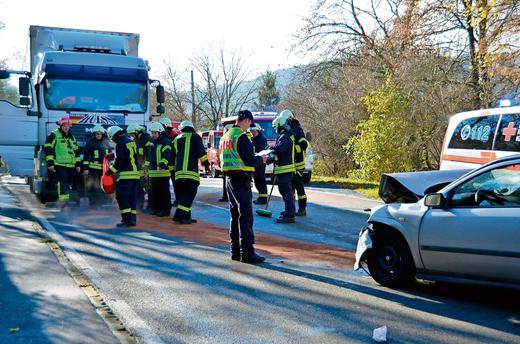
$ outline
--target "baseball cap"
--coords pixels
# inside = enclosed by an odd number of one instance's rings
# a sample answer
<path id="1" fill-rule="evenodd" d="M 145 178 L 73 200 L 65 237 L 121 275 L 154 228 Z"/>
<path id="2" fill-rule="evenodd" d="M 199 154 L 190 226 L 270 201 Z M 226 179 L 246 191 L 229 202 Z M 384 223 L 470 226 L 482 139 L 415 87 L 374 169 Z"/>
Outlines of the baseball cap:
<path id="1" fill-rule="evenodd" d="M 244 119 L 250 119 L 252 123 L 251 122 L 251 127 L 256 126 L 256 125 L 254 122 L 254 118 L 252 114 L 249 110 L 242 110 L 238 112 L 238 121 L 240 121 Z"/>

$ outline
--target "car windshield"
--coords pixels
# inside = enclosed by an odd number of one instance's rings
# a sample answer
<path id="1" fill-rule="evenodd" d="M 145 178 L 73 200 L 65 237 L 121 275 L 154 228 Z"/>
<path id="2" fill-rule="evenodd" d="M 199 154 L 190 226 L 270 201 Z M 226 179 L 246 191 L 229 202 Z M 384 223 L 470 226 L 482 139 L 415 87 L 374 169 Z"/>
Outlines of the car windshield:
<path id="1" fill-rule="evenodd" d="M 271 140 L 276 140 L 277 136 L 276 132 L 272 126 L 272 121 L 270 120 L 263 120 L 255 119 L 255 124 L 259 124 L 262 128 L 263 130 L 262 132 L 266 139 Z"/>
<path id="2" fill-rule="evenodd" d="M 143 83 L 120 82 L 110 81 L 88 80 L 58 79 L 46 79 L 44 86 L 45 103 L 48 109 L 55 110 L 74 110 L 81 111 L 141 113 L 146 111 L 147 105 L 147 85 Z"/>

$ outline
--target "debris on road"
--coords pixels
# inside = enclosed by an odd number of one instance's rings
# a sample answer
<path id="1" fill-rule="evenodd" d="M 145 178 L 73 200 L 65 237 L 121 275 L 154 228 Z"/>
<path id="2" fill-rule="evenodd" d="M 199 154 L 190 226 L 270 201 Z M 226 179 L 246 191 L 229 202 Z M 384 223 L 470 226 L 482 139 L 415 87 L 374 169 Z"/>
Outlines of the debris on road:
<path id="1" fill-rule="evenodd" d="M 386 326 L 382 326 L 373 330 L 373 339 L 377 342 L 386 342 L 387 340 L 387 328 Z"/>

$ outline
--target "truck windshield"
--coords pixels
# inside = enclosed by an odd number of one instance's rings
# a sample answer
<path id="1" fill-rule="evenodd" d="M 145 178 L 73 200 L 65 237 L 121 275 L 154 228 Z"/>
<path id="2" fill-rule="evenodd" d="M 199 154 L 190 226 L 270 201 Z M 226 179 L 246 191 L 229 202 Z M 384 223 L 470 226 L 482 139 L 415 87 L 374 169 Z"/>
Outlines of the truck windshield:
<path id="1" fill-rule="evenodd" d="M 261 126 L 263 130 L 263 134 L 267 140 L 276 140 L 277 136 L 277 133 L 272 126 L 272 120 L 265 120 L 255 119 L 255 124 L 259 124 Z"/>
<path id="2" fill-rule="evenodd" d="M 137 83 L 93 80 L 53 79 L 46 79 L 44 86 L 44 97 L 47 108 L 53 110 L 74 110 L 81 111 L 141 113 L 146 111 L 147 105 L 147 84 L 143 83 Z"/>

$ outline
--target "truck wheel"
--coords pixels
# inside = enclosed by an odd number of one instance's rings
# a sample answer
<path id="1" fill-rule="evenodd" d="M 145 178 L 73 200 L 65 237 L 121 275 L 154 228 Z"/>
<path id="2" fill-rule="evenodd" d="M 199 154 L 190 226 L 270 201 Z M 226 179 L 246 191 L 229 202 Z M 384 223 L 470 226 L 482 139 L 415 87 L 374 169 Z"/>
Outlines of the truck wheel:
<path id="1" fill-rule="evenodd" d="M 312 172 L 305 173 L 304 171 L 303 178 L 303 183 L 306 184 L 310 183 L 312 175 Z"/>
<path id="2" fill-rule="evenodd" d="M 369 253 L 367 257 L 367 263 L 370 273 L 374 280 L 383 286 L 401 288 L 410 286 L 415 280 L 415 268 L 413 258 L 406 242 L 400 235 L 395 232 L 383 228 L 376 232 L 373 242 L 373 248 Z"/>

